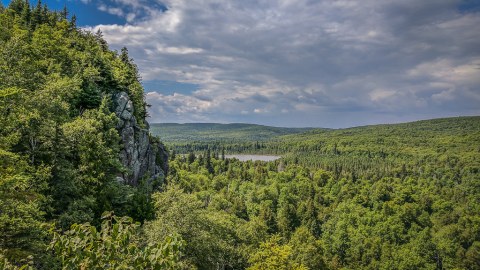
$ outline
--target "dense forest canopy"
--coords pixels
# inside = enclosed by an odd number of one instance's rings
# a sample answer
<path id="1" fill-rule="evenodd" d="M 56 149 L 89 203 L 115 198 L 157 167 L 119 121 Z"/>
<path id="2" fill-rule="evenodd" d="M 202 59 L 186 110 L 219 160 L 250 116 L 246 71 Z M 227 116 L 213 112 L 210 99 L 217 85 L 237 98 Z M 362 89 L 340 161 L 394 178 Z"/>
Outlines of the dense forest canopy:
<path id="1" fill-rule="evenodd" d="M 72 224 L 88 222 L 100 228 L 102 213 L 106 211 L 114 211 L 117 216 L 129 215 L 139 222 L 153 217 L 153 204 L 149 198 L 153 187 L 148 183 L 132 186 L 122 184 L 116 180 L 119 173 L 128 173 L 119 161 L 120 137 L 116 127 L 119 119 L 113 112 L 114 106 L 112 96 L 125 91 L 132 101 L 135 115 L 139 126 L 146 126 L 145 118 L 146 114 L 144 96 L 137 69 L 125 48 L 121 52 L 111 51 L 100 33 L 92 33 L 76 28 L 74 15 L 70 17 L 66 9 L 59 12 L 50 10 L 39 1 L 35 6 L 24 0 L 13 0 L 8 7 L 0 7 L 0 196 L 0 268 L 6 268 L 6 264 L 17 266 L 27 263 L 39 269 L 60 267 L 65 260 L 52 251 L 45 252 L 53 236 L 52 231 L 69 229 Z M 127 230 L 126 235 L 134 234 L 133 230 Z"/>
<path id="2" fill-rule="evenodd" d="M 151 133 L 161 137 L 163 141 L 171 143 L 186 143 L 194 141 L 205 142 L 223 142 L 241 142 L 264 141 L 269 141 L 283 135 L 302 133 L 314 129 L 312 128 L 291 128 L 273 127 L 261 125 L 236 123 L 232 124 L 202 123 L 187 123 L 183 124 L 171 123 L 166 123 L 158 124 L 155 123 L 151 124 Z"/>
<path id="3" fill-rule="evenodd" d="M 460 170 L 470 170 L 475 171 L 479 163 L 480 125 L 480 117 L 457 117 L 451 118 L 428 120 L 408 123 L 357 127 L 345 129 L 312 129 L 304 133 L 270 135 L 268 142 L 254 136 L 265 130 L 262 126 L 251 126 L 238 132 L 239 136 L 228 130 L 216 132 L 219 140 L 214 140 L 210 137 L 201 135 L 191 140 L 184 138 L 192 133 L 201 133 L 195 128 L 185 126 L 181 129 L 175 126 L 165 125 L 151 131 L 155 134 L 166 135 L 162 138 L 171 149 L 180 154 L 201 153 L 209 149 L 218 155 L 222 153 L 229 154 L 233 153 L 282 155 L 285 162 L 299 164 L 316 169 L 323 169 L 347 176 L 352 173 L 373 176 L 395 176 L 402 171 L 413 173 L 441 166 L 450 171 L 454 167 Z"/>
<path id="4" fill-rule="evenodd" d="M 192 142 L 166 141 L 175 152 L 171 157 L 169 183 L 194 196 L 209 209 L 230 213 L 236 217 L 236 251 L 255 255 L 244 255 L 246 265 L 250 264 L 253 269 L 278 269 L 279 265 L 269 268 L 264 264 L 271 258 L 281 262 L 280 249 L 288 262 L 297 265 L 286 268 L 305 267 L 311 269 L 479 269 L 480 205 L 480 117 L 459 117 L 401 124 L 372 126 L 335 130 L 314 130 L 300 134 L 280 136 L 266 143 L 238 141 L 213 142 L 208 139 Z M 235 153 L 283 154 L 284 158 L 274 162 L 244 162 L 223 158 L 225 150 Z M 256 249 L 241 240 L 248 243 L 257 242 Z M 161 194 L 166 197 L 172 191 Z"/>
<path id="5" fill-rule="evenodd" d="M 67 10 L 51 11 L 39 1 L 35 6 L 24 0 L 13 0 L 8 7 L 0 7 L 0 269 L 480 269 L 480 117 L 465 117 L 335 130 L 285 130 L 266 127 L 243 127 L 242 132 L 225 129 L 229 135 L 220 140 L 212 140 L 208 130 L 203 132 L 205 140 L 189 137 L 170 143 L 169 173 L 164 181 L 153 183 L 147 176 L 133 186 L 118 181 L 118 176 L 130 173 L 120 161 L 122 135 L 117 128 L 121 118 L 115 113 L 114 96 L 124 91 L 131 99 L 139 129 L 146 129 L 146 104 L 138 70 L 127 50 L 111 51 L 100 33 L 91 33 L 78 28 Z M 253 153 L 280 154 L 284 158 L 271 162 L 246 162 L 224 158 L 224 153 Z"/>

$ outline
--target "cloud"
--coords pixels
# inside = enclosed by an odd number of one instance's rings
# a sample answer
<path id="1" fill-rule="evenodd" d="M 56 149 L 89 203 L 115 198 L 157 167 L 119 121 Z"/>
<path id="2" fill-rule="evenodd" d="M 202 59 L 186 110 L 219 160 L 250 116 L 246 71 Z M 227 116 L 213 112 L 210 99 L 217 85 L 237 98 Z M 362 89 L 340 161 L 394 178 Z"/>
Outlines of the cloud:
<path id="1" fill-rule="evenodd" d="M 247 122 L 288 126 L 317 126 L 336 127 L 457 115 L 480 114 L 480 13 L 476 10 L 460 9 L 461 1 L 454 0 L 354 1 L 343 0 L 333 1 L 296 0 L 268 1 L 169 0 L 164 2 L 116 0 L 108 3 L 107 12 L 120 12 L 114 8 L 121 8 L 124 17 L 133 14 L 126 25 L 100 25 L 90 28 L 94 31 L 101 29 L 108 42 L 116 49 L 126 46 L 138 65 L 144 80 L 166 80 L 199 85 L 199 89 L 190 95 L 148 93 L 147 100 L 151 105 L 152 122 L 196 121 Z"/>
<path id="2" fill-rule="evenodd" d="M 165 95 L 155 92 L 149 92 L 146 95 L 147 102 L 158 105 L 152 108 L 149 113 L 154 117 L 162 118 L 168 116 L 176 122 L 184 122 L 192 119 L 196 121 L 204 121 L 208 119 L 203 114 L 212 106 L 212 102 L 199 99 L 194 97 L 176 93 L 169 95 Z"/>
<path id="3" fill-rule="evenodd" d="M 142 20 L 151 16 L 164 9 L 164 6 L 154 1 L 140 0 L 104 0 L 96 1 L 92 2 L 91 0 L 80 0 L 83 4 L 87 4 L 94 3 L 98 10 L 105 12 L 109 14 L 117 16 L 126 20 L 127 23 L 134 23 L 135 21 Z"/>
<path id="4" fill-rule="evenodd" d="M 99 10 L 102 11 L 107 12 L 107 13 L 121 17 L 125 16 L 124 15 L 124 13 L 122 9 L 114 7 L 109 7 L 104 4 L 100 4 L 98 7 Z"/>
<path id="5" fill-rule="evenodd" d="M 383 89 L 375 89 L 369 93 L 371 100 L 375 102 L 384 100 L 393 96 L 396 94 L 396 91 Z"/>
<path id="6" fill-rule="evenodd" d="M 200 48 L 176 47 L 165 47 L 164 45 L 158 44 L 157 47 L 157 51 L 158 53 L 167 54 L 187 54 L 200 53 L 204 50 Z"/>

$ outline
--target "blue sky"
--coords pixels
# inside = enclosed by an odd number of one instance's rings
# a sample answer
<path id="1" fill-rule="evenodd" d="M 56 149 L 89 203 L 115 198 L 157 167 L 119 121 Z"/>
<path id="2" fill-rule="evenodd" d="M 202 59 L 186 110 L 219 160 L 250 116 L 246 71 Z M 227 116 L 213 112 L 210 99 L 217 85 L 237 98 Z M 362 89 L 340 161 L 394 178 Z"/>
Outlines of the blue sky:
<path id="1" fill-rule="evenodd" d="M 83 1 L 47 0 L 42 0 L 42 3 L 46 3 L 51 9 L 60 10 L 66 5 L 69 10 L 77 15 L 77 21 L 79 25 L 87 25 L 110 24 L 122 24 L 126 23 L 125 18 L 115 15 L 99 10 L 97 6 L 91 4 L 90 1 Z M 11 1 L 2 0 L 3 5 L 7 5 Z M 32 5 L 36 5 L 37 1 L 30 1 Z"/>
<path id="2" fill-rule="evenodd" d="M 78 25 L 93 31 L 101 30 L 113 50 L 126 46 L 139 67 L 146 91 L 147 102 L 152 105 L 150 109 L 150 122 L 244 122 L 280 126 L 345 127 L 380 123 L 391 123 L 433 118 L 466 115 L 480 115 L 480 4 L 479 0 L 404 0 L 400 1 L 366 0 L 361 1 L 347 0 L 328 1 L 296 0 L 243 0 L 229 1 L 207 0 L 171 0 L 159 1 L 137 0 L 77 0 L 61 1 L 45 1 L 50 7 L 61 9 L 65 4 L 77 17 Z"/>

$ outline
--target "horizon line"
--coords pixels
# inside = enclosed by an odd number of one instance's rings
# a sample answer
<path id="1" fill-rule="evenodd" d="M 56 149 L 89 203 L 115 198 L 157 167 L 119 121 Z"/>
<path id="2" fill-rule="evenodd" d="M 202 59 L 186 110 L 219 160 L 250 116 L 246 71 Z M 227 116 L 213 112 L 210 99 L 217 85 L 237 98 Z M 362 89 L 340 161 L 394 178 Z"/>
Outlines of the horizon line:
<path id="1" fill-rule="evenodd" d="M 480 117 L 480 115 L 463 115 L 459 116 L 445 117 L 433 118 L 429 118 L 410 121 L 402 122 L 398 122 L 382 123 L 361 125 L 355 126 L 351 126 L 342 128 L 322 127 L 307 126 L 303 127 L 297 127 L 277 126 L 262 124 L 255 123 L 235 122 L 226 123 L 222 122 L 155 122 L 149 123 L 150 125 L 173 124 L 181 125 L 198 124 L 206 124 L 229 125 L 241 124 L 246 125 L 252 125 L 269 127 L 280 128 L 303 129 L 331 129 L 336 130 L 354 128 L 373 126 L 388 125 L 392 125 L 413 123 L 425 121 L 440 120 L 444 119 L 465 118 L 471 118 Z"/>

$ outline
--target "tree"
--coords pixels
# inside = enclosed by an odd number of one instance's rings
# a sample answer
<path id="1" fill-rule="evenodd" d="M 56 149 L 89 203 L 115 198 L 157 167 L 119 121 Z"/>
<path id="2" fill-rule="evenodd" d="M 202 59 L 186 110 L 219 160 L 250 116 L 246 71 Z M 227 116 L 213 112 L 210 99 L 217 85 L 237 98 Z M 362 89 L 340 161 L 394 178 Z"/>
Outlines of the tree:
<path id="1" fill-rule="evenodd" d="M 62 204 L 57 206 L 64 209 L 61 213 L 61 223 L 64 227 L 74 223 L 92 221 L 94 217 L 98 217 L 106 209 L 111 210 L 111 204 L 101 196 L 105 190 L 111 188 L 109 184 L 113 182 L 121 167 L 118 157 L 120 138 L 115 128 L 117 120 L 115 114 L 109 112 L 108 100 L 104 98 L 99 109 L 86 111 L 82 116 L 62 126 L 62 132 L 67 147 L 66 152 L 71 156 L 67 158 L 75 160 L 73 166 L 58 173 L 57 177 L 63 181 L 55 182 L 56 186 L 53 190 L 55 199 Z M 65 193 L 66 189 L 73 193 Z M 69 187 L 64 186 L 68 183 Z"/>
<path id="2" fill-rule="evenodd" d="M 65 4 L 61 12 L 60 13 L 60 17 L 65 20 L 67 20 L 69 12 L 68 11 L 66 4 Z"/>
<path id="3" fill-rule="evenodd" d="M 28 159 L 13 152 L 13 147 L 19 143 L 20 136 L 19 127 L 23 126 L 20 117 L 24 112 L 22 90 L 15 88 L 0 89 L 0 127 L 0 167 L 0 252 L 13 264 L 24 263 L 27 257 L 39 254 L 44 247 L 43 239 L 47 234 L 47 226 L 44 220 L 44 213 L 41 209 L 41 204 L 45 202 L 45 197 L 40 193 L 46 188 L 46 181 L 49 175 L 49 168 L 44 166 L 35 168 L 28 163 Z"/>
<path id="4" fill-rule="evenodd" d="M 32 20 L 32 24 L 34 28 L 43 23 L 44 22 L 44 18 L 42 16 L 42 4 L 41 0 L 37 0 L 37 4 L 33 10 Z"/>
<path id="5" fill-rule="evenodd" d="M 89 222 L 99 226 L 101 213 L 106 210 L 115 210 L 122 214 L 139 209 L 135 218 L 141 219 L 153 212 L 144 209 L 151 205 L 150 196 L 153 184 L 147 181 L 148 187 L 130 187 L 116 181 L 116 176 L 124 170 L 119 162 L 120 138 L 116 129 L 118 118 L 111 112 L 113 105 L 108 102 L 112 95 L 124 90 L 134 96 L 138 123 L 144 124 L 144 107 L 143 92 L 136 67 L 131 59 L 125 64 L 116 52 L 110 51 L 106 42 L 100 37 L 75 27 L 74 23 L 66 20 L 67 12 L 50 11 L 40 0 L 31 8 L 27 0 L 12 0 L 8 8 L 0 8 L 0 253 L 13 265 L 19 265 L 33 255 L 33 265 L 43 269 L 51 268 L 42 258 L 49 254 L 43 251 L 48 237 L 46 224 L 54 224 L 67 229 L 72 223 Z"/>
<path id="6" fill-rule="evenodd" d="M 26 1 L 24 0 L 12 0 L 7 8 L 14 11 L 18 14 L 21 14 L 26 5 Z"/>
<path id="7" fill-rule="evenodd" d="M 281 191 L 279 198 L 277 214 L 276 221 L 277 219 L 277 226 L 282 236 L 287 238 L 291 232 L 293 232 L 298 224 L 296 213 L 296 208 L 294 194 L 290 189 L 289 187 L 284 187 Z"/>
<path id="8" fill-rule="evenodd" d="M 294 262 L 292 255 L 292 247 L 288 245 L 281 245 L 280 242 L 281 238 L 277 235 L 273 235 L 268 241 L 262 243 L 257 251 L 249 258 L 249 262 L 251 265 L 247 270 L 303 270 L 308 269 L 304 265 Z"/>
<path id="9" fill-rule="evenodd" d="M 235 226 L 240 220 L 228 215 L 224 212 L 215 211 L 211 211 L 203 207 L 203 203 L 194 196 L 183 192 L 182 190 L 175 186 L 171 186 L 164 192 L 154 194 L 156 213 L 156 219 L 150 222 L 145 222 L 145 229 L 148 242 L 153 243 L 164 240 L 167 235 L 171 233 L 177 233 L 187 242 L 184 250 L 185 258 L 185 262 L 189 265 L 194 265 L 200 269 L 214 269 L 218 267 L 235 267 L 239 260 L 239 250 L 235 247 L 236 239 Z"/>
<path id="10" fill-rule="evenodd" d="M 192 152 L 191 151 L 188 155 L 187 160 L 189 165 L 190 164 L 191 164 L 195 161 L 196 157 L 194 153 Z"/>
<path id="11" fill-rule="evenodd" d="M 292 248 L 292 255 L 293 259 L 296 263 L 304 265 L 310 269 L 325 269 L 327 268 L 323 260 L 323 252 L 320 245 L 320 241 L 317 240 L 307 227 L 303 226 L 299 226 L 295 231 L 290 239 L 289 244 Z"/>
<path id="12" fill-rule="evenodd" d="M 40 190 L 44 179 L 35 179 L 29 175 L 29 170 L 33 169 L 19 156 L 10 152 L 0 149 L 0 183 L 0 249 L 7 259 L 16 264 L 20 263 L 24 263 L 27 257 L 38 254 L 44 248 L 42 240 L 47 234 L 47 226 L 44 220 L 40 206 L 44 198 L 38 191 Z"/>
<path id="13" fill-rule="evenodd" d="M 128 217 L 117 217 L 111 212 L 107 212 L 103 214 L 103 220 L 100 231 L 90 224 L 72 225 L 71 229 L 64 234 L 55 233 L 49 248 L 60 258 L 63 269 L 179 269 L 178 264 L 181 252 L 185 242 L 177 235 L 173 234 L 166 237 L 163 241 L 143 247 L 139 239 L 139 230 L 140 225 Z"/>
<path id="14" fill-rule="evenodd" d="M 207 152 L 205 160 L 205 167 L 210 174 L 213 174 L 214 173 L 214 169 L 212 165 L 211 158 L 211 153 L 209 148 L 207 151 Z"/>

